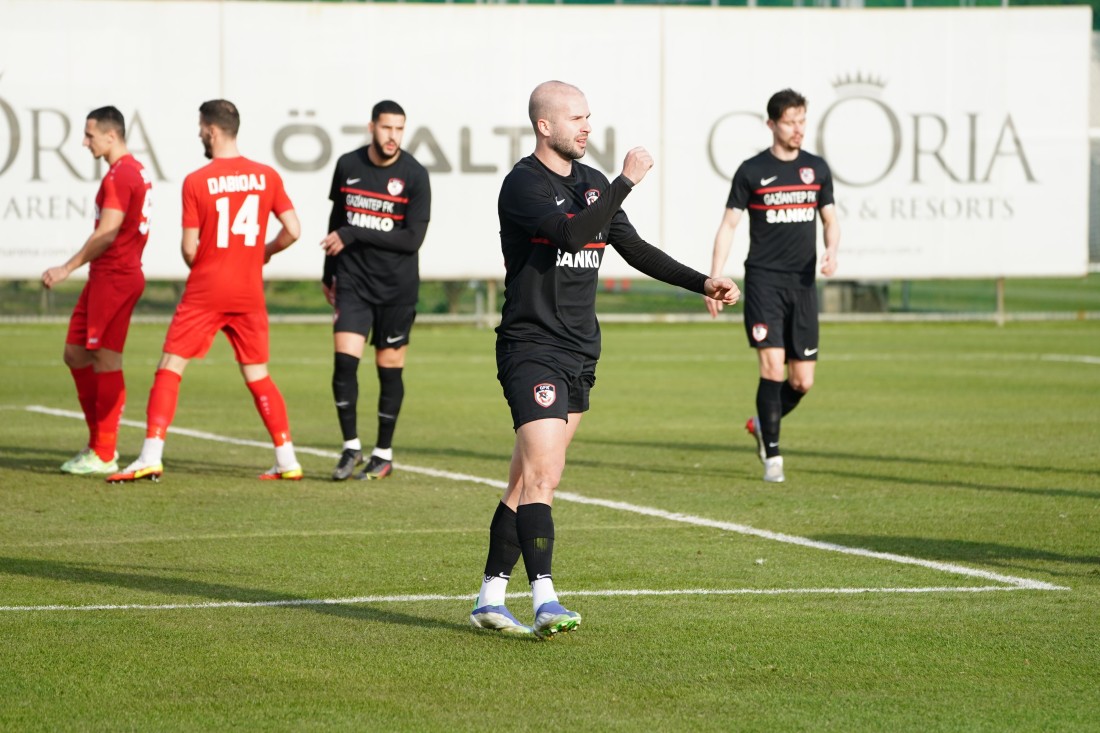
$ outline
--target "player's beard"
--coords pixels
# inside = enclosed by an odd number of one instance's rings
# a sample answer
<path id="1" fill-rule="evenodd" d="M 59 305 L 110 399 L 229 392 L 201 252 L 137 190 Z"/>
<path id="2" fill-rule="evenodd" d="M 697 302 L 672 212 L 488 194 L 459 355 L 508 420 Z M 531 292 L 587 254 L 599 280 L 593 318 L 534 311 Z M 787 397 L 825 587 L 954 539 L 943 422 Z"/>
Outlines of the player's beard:
<path id="1" fill-rule="evenodd" d="M 797 138 L 793 136 L 785 142 L 784 146 L 787 151 L 796 153 L 801 150 L 801 146 L 803 141 L 801 137 Z"/>
<path id="2" fill-rule="evenodd" d="M 383 147 L 376 142 L 378 141 L 371 141 L 376 154 L 380 160 L 389 160 L 397 156 L 400 151 L 400 146 L 396 146 L 392 154 L 387 154 Z"/>
<path id="3" fill-rule="evenodd" d="M 213 159 L 212 141 L 210 137 L 206 135 L 201 135 L 200 138 L 203 145 L 204 150 L 204 154 L 207 159 Z"/>
<path id="4" fill-rule="evenodd" d="M 581 158 L 585 155 L 586 149 L 577 146 L 574 138 L 554 135 L 549 139 L 549 146 L 564 159 L 569 160 L 577 160 Z"/>

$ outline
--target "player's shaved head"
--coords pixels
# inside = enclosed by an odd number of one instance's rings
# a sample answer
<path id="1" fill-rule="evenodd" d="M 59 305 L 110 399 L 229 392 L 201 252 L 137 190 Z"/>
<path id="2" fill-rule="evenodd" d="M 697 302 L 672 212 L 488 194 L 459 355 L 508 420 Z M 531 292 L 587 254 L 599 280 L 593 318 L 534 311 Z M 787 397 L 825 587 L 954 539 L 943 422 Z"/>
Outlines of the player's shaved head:
<path id="1" fill-rule="evenodd" d="M 235 139 L 239 131 L 240 121 L 239 113 L 235 105 L 227 100 L 219 99 L 204 102 L 199 108 L 201 122 L 206 125 L 218 127 L 230 137 Z"/>
<path id="2" fill-rule="evenodd" d="M 574 94 L 583 96 L 583 92 L 573 85 L 558 81 L 552 80 L 540 84 L 533 90 L 529 102 L 529 115 L 532 126 L 538 133 L 538 119 L 551 119 L 554 113 L 562 107 L 565 99 Z"/>
<path id="3" fill-rule="evenodd" d="M 395 115 L 406 116 L 404 109 L 397 102 L 390 100 L 382 100 L 372 107 L 371 121 L 377 123 L 382 114 L 391 114 Z"/>

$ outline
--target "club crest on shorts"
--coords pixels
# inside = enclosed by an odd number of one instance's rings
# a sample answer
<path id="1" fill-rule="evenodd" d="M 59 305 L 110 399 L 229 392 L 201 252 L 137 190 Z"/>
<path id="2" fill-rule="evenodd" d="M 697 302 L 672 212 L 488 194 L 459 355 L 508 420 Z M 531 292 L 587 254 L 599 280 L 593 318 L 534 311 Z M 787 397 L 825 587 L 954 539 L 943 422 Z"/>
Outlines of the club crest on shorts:
<path id="1" fill-rule="evenodd" d="M 810 184 L 814 182 L 815 178 L 814 168 L 810 167 L 804 167 L 799 169 L 800 178 L 804 184 Z"/>
<path id="2" fill-rule="evenodd" d="M 585 191 L 583 195 L 586 204 L 590 206 L 596 202 L 600 196 L 600 192 L 596 189 L 590 189 Z"/>
<path id="3" fill-rule="evenodd" d="M 766 339 L 768 332 L 767 324 L 761 323 L 753 324 L 751 331 L 753 339 L 757 342 L 760 342 Z"/>
<path id="4" fill-rule="evenodd" d="M 550 407 L 556 400 L 556 390 L 554 385 L 549 383 L 542 383 L 535 386 L 533 391 L 535 403 L 544 408 Z"/>
<path id="5" fill-rule="evenodd" d="M 398 196 L 404 189 L 405 182 L 401 179 L 397 178 L 390 178 L 387 184 L 387 190 L 390 195 L 394 196 Z M 811 178 L 812 176 L 812 169 L 811 171 Z"/>

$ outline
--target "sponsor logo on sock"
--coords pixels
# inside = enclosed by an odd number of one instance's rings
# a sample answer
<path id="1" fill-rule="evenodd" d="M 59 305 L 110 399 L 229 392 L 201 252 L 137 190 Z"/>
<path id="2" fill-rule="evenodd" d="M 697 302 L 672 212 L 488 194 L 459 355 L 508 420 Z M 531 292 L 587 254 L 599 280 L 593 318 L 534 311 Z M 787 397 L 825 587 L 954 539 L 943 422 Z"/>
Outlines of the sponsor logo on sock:
<path id="1" fill-rule="evenodd" d="M 544 579 L 549 579 L 552 577 L 549 573 L 547 574 L 537 574 L 535 579 L 537 580 Z"/>
<path id="2" fill-rule="evenodd" d="M 777 447 L 778 447 L 779 444 L 776 442 L 771 442 L 773 443 L 768 443 L 768 447 L 772 448 Z"/>

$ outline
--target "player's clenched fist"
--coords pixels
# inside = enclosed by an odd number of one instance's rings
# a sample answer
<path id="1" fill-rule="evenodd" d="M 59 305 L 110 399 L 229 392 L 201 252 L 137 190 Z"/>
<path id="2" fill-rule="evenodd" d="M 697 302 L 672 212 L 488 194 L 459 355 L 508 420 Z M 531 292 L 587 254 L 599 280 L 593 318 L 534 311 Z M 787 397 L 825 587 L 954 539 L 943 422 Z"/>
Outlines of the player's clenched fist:
<path id="1" fill-rule="evenodd" d="M 714 303 L 714 307 L 711 311 L 712 317 L 716 316 L 722 305 L 733 305 L 737 303 L 740 297 L 740 291 L 736 284 L 730 278 L 721 277 L 717 278 L 709 278 L 705 281 L 704 290 L 708 300 L 708 310 Z"/>
<path id="2" fill-rule="evenodd" d="M 629 150 L 625 157 L 622 175 L 636 185 L 644 178 L 646 174 L 654 165 L 654 160 L 648 151 L 643 147 L 639 146 Z"/>

